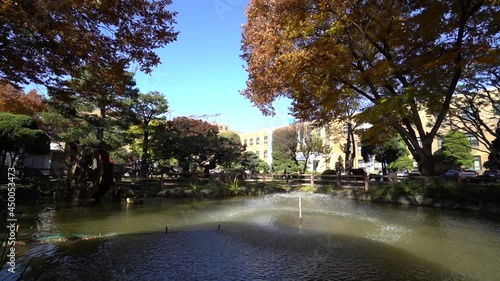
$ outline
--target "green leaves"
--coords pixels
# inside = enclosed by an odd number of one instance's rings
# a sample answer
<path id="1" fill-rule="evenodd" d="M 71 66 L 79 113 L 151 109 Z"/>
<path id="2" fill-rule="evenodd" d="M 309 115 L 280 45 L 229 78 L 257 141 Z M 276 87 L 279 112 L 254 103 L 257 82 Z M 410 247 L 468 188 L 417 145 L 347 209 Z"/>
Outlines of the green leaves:
<path id="1" fill-rule="evenodd" d="M 471 146 L 470 142 L 466 136 L 462 133 L 457 131 L 451 131 L 444 136 L 443 137 L 442 148 L 442 152 L 445 157 L 445 161 L 452 165 L 453 167 L 458 168 L 462 167 L 467 168 L 471 167 L 473 163 L 473 156 L 471 152 Z"/>
<path id="2" fill-rule="evenodd" d="M 45 154 L 50 152 L 50 138 L 41 130 L 39 130 L 36 122 L 32 117 L 24 115 L 18 115 L 4 112 L 0 112 L 0 150 L 5 151 L 13 151 L 17 153 L 18 151 L 23 150 L 26 152 L 34 154 Z"/>

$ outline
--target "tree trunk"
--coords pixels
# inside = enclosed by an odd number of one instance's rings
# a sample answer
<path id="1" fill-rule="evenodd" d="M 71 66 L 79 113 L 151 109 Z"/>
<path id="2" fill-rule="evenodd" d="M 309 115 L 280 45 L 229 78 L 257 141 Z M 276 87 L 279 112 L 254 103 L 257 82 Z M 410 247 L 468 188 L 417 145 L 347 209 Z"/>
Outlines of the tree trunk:
<path id="1" fill-rule="evenodd" d="M 4 168 L 6 157 L 7 151 L 5 150 L 0 154 L 2 154 L 0 162 L 0 180 L 5 180 L 3 174 L 4 176 L 3 170 L 4 172 Z"/>
<path id="2" fill-rule="evenodd" d="M 305 161 L 304 166 L 302 170 L 302 174 L 305 174 L 307 169 L 307 164 L 309 159 L 309 155 L 308 157 L 305 157 Z M 300 164 L 299 166 L 299 171 L 300 169 Z"/>
<path id="3" fill-rule="evenodd" d="M 419 170 L 423 176 L 433 176 L 435 175 L 434 164 L 434 158 L 432 154 L 432 140 L 428 140 L 424 139 L 423 141 L 422 139 L 422 147 L 418 152 L 418 157 L 416 160 L 419 166 Z"/>
<path id="4" fill-rule="evenodd" d="M 351 139 L 352 129 L 352 125 L 351 123 L 347 123 L 347 141 L 345 149 L 345 170 L 347 175 L 349 175 L 352 167 L 351 150 Z"/>
<path id="5" fill-rule="evenodd" d="M 147 177 L 149 169 L 149 156 L 148 152 L 149 148 L 149 131 L 146 127 L 144 130 L 143 146 L 142 149 L 141 168 L 141 176 L 143 177 Z"/>

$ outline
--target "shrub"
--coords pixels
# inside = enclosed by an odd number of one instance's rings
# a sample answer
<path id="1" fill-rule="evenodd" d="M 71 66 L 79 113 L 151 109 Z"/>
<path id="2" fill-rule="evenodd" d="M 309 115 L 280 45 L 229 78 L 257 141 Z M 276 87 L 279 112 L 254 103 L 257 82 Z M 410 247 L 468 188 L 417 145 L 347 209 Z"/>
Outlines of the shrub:
<path id="1" fill-rule="evenodd" d="M 321 180 L 331 180 L 329 181 L 335 180 L 336 171 L 334 170 L 326 170 L 321 173 L 322 177 L 321 175 Z M 325 177 L 322 176 L 327 176 Z"/>
<path id="2" fill-rule="evenodd" d="M 308 185 L 304 185 L 306 186 L 302 186 L 300 190 L 303 192 L 308 193 L 315 193 L 317 190 L 318 189 L 314 186 Z"/>

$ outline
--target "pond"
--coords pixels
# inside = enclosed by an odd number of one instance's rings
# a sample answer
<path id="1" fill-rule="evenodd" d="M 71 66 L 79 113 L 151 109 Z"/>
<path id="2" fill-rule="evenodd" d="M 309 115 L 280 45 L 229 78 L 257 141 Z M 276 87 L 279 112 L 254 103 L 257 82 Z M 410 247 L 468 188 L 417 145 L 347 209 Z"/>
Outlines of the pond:
<path id="1" fill-rule="evenodd" d="M 71 238 L 67 241 L 23 246 L 19 250 L 25 253 L 17 262 L 25 265 L 31 259 L 25 280 L 38 280 L 498 280 L 500 273 L 500 217 L 489 214 L 420 207 L 358 202 L 318 194 L 306 195 L 298 194 L 276 194 L 259 197 L 237 197 L 214 200 L 198 199 L 147 198 L 143 204 L 107 203 L 80 205 L 73 203 L 41 202 L 21 207 L 18 219 L 21 223 L 20 240 L 32 238 L 40 241 L 61 238 Z M 0 279 L 13 280 L 15 276 L 3 270 Z M 81 238 L 94 236 L 99 238 L 87 240 Z M 299 199 L 301 204 L 301 220 L 299 209 Z"/>

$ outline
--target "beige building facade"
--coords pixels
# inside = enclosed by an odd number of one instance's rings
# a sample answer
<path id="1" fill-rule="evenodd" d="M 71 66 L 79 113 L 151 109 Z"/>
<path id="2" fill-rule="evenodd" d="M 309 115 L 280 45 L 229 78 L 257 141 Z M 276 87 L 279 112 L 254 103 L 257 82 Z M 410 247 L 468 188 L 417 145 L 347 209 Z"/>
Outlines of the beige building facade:
<path id="1" fill-rule="evenodd" d="M 261 130 L 244 133 L 239 133 L 242 144 L 246 146 L 246 151 L 250 151 L 255 153 L 259 158 L 265 161 L 271 166 L 272 160 L 272 155 L 271 157 L 272 149 L 272 135 L 273 129 L 263 129 Z"/>
<path id="2" fill-rule="evenodd" d="M 311 155 L 308 162 L 308 171 L 313 171 L 313 165 L 316 164 L 316 171 L 320 172 L 331 169 L 335 169 L 335 164 L 341 156 L 343 165 L 345 162 L 345 150 L 347 142 L 347 126 L 344 124 L 335 124 L 331 126 L 316 129 L 312 132 L 318 135 L 322 140 L 325 146 L 330 149 L 328 153 L 315 155 Z M 451 130 L 456 130 L 465 134 L 470 142 L 474 159 L 473 166 L 469 167 L 481 174 L 485 169 L 484 164 L 488 158 L 489 151 L 485 143 L 459 125 L 458 121 L 451 116 L 446 119 L 433 142 L 432 147 L 433 154 L 442 148 L 442 140 L 444 135 Z M 257 131 L 244 133 L 239 133 L 243 145 L 246 145 L 248 151 L 253 151 L 262 159 L 271 165 L 272 161 L 272 134 L 275 129 L 265 129 Z M 351 153 L 355 153 L 354 161 L 351 166 L 354 168 L 363 168 L 369 173 L 378 173 L 382 168 L 382 164 L 376 161 L 366 162 L 363 159 L 361 153 L 361 142 L 358 135 L 354 134 L 355 141 L 354 145 L 351 144 Z M 488 125 L 494 131 L 499 120 L 500 114 L 494 114 L 483 117 L 488 121 Z M 427 115 L 422 110 L 421 117 L 423 122 L 428 125 L 429 131 L 435 119 L 433 116 Z M 486 130 L 483 133 L 490 142 L 494 140 L 495 136 Z M 369 125 L 359 125 L 356 129 L 364 128 L 369 128 Z M 304 160 L 304 157 L 298 153 L 298 160 Z M 418 170 L 418 165 L 414 161 L 414 168 Z"/>

